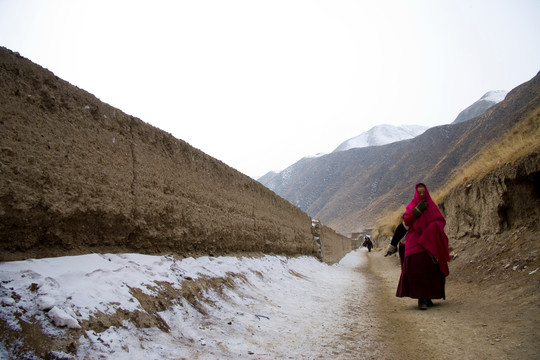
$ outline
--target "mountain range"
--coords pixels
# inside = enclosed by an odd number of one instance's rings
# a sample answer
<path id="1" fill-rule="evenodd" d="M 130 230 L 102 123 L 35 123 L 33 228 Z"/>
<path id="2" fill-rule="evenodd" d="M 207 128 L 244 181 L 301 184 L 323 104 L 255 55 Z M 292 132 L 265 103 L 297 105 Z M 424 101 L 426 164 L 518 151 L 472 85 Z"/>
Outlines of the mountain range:
<path id="1" fill-rule="evenodd" d="M 538 85 L 540 81 L 538 76 L 509 92 L 489 92 L 469 108 L 478 108 L 489 101 L 492 105 L 479 115 L 469 118 L 476 112 L 468 111 L 451 124 L 434 127 L 413 138 L 377 146 L 357 147 L 344 151 L 335 151 L 327 155 L 304 158 L 281 172 L 269 173 L 257 180 L 261 183 L 323 223 L 345 234 L 364 230 L 372 227 L 379 216 L 408 202 L 413 193 L 414 184 L 421 181 L 427 183 L 431 192 L 439 188 L 463 165 L 489 143 L 505 132 L 518 121 L 530 102 L 540 95 Z M 505 98 L 500 103 L 496 100 Z"/>

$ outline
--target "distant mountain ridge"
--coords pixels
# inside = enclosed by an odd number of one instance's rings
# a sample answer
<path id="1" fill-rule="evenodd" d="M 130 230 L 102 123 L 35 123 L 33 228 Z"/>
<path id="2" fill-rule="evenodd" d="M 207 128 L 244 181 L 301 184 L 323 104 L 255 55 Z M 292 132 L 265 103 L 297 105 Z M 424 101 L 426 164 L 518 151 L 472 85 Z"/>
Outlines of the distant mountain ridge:
<path id="1" fill-rule="evenodd" d="M 342 233 L 351 233 L 372 227 L 377 217 L 410 201 L 414 184 L 421 181 L 426 182 L 431 193 L 441 186 L 470 159 L 481 151 L 484 146 L 503 134 L 540 103 L 540 75 L 537 76 L 508 93 L 503 101 L 492 107 L 481 115 L 467 121 L 430 128 L 417 137 L 384 145 L 359 148 L 335 152 L 315 158 L 304 158 L 280 173 L 269 173 L 259 179 L 261 183 L 314 217 Z"/>
<path id="2" fill-rule="evenodd" d="M 406 125 L 396 126 L 385 124 L 378 125 L 363 133 L 357 136 L 347 140 L 338 146 L 333 152 L 344 151 L 354 148 L 359 148 L 371 146 L 378 146 L 388 144 L 394 142 L 413 138 L 426 131 L 430 127 L 418 125 Z"/>
<path id="3" fill-rule="evenodd" d="M 426 131 L 430 127 L 418 125 L 406 125 L 396 126 L 385 124 L 375 126 L 369 130 L 340 144 L 332 153 L 346 151 L 355 148 L 360 148 L 372 146 L 380 146 L 395 142 L 412 138 Z M 281 171 L 271 171 L 257 180 L 269 188 L 274 191 L 279 187 L 285 184 L 298 163 L 323 156 L 328 155 L 324 153 L 317 153 L 319 154 L 305 156 L 296 163 Z"/>
<path id="4" fill-rule="evenodd" d="M 454 121 L 453 124 L 461 122 L 466 121 L 482 114 L 490 108 L 500 102 L 503 101 L 508 93 L 508 91 L 502 90 L 497 90 L 495 91 L 490 91 L 485 94 L 477 101 L 468 107 L 459 114 Z"/>

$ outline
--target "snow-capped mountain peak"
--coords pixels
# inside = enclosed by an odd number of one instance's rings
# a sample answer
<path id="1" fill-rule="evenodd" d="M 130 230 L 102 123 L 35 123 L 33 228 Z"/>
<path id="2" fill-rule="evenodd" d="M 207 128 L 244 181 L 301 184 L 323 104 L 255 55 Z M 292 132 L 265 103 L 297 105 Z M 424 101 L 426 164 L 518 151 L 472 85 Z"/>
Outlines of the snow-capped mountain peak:
<path id="1" fill-rule="evenodd" d="M 459 114 L 454 121 L 453 124 L 462 122 L 473 118 L 482 114 L 486 111 L 491 107 L 500 102 L 503 101 L 508 93 L 508 91 L 502 90 L 497 90 L 493 91 L 490 91 L 484 94 L 481 98 L 461 112 Z"/>
<path id="2" fill-rule="evenodd" d="M 397 126 L 385 124 L 378 125 L 365 132 L 342 143 L 333 152 L 344 151 L 355 148 L 359 148 L 371 146 L 379 146 L 416 137 L 426 131 L 430 127 L 417 125 L 405 125 Z"/>
<path id="3" fill-rule="evenodd" d="M 480 100 L 490 101 L 496 103 L 498 103 L 505 99 L 505 98 L 508 93 L 508 91 L 502 90 L 496 90 L 494 91 L 490 91 L 483 95 L 481 99 Z"/>

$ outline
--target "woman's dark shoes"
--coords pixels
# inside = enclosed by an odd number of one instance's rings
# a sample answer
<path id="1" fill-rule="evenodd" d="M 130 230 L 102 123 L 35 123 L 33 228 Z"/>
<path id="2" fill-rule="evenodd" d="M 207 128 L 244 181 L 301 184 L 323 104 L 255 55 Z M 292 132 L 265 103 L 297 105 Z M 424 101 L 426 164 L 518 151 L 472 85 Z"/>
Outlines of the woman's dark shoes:
<path id="1" fill-rule="evenodd" d="M 435 306 L 434 305 L 431 299 L 426 299 L 425 302 L 426 300 L 426 305 L 429 307 Z"/>
<path id="2" fill-rule="evenodd" d="M 428 306 L 427 304 L 427 300 L 423 299 L 418 299 L 418 308 L 421 310 L 427 310 Z"/>

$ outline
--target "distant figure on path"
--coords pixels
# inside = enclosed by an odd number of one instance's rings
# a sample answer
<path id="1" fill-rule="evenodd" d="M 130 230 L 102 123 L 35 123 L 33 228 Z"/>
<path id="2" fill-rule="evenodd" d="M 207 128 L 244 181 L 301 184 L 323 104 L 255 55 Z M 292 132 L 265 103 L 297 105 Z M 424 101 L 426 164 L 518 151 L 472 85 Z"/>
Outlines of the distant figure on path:
<path id="1" fill-rule="evenodd" d="M 420 183 L 415 186 L 415 192 L 413 200 L 407 205 L 404 217 L 404 225 L 408 226 L 406 238 L 405 255 L 400 278 L 396 294 L 397 297 L 409 297 L 418 299 L 418 309 L 425 310 L 429 306 L 433 305 L 431 299 L 445 299 L 445 279 L 449 274 L 448 262 L 449 258 L 448 239 L 444 231 L 446 222 L 438 207 L 431 198 L 425 184 Z"/>
<path id="2" fill-rule="evenodd" d="M 373 244 L 369 236 L 367 234 L 364 238 L 364 242 L 363 242 L 362 246 L 367 247 L 369 252 L 371 252 L 372 247 L 373 249 Z"/>

